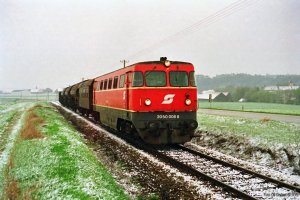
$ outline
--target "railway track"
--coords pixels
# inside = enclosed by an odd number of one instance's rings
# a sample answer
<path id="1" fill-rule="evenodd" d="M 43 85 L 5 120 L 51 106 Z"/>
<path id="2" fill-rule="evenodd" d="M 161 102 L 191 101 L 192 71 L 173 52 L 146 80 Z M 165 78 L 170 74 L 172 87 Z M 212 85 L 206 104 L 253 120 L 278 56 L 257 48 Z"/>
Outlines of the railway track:
<path id="1" fill-rule="evenodd" d="M 241 198 L 252 199 L 272 199 L 276 198 L 281 199 L 300 199 L 300 188 L 283 182 L 263 175 L 241 167 L 215 158 L 190 149 L 180 145 L 176 145 L 166 149 L 157 149 L 158 154 L 170 160 L 174 164 L 178 162 L 181 168 L 186 168 L 196 176 L 200 178 L 202 177 L 222 187 L 226 190 L 231 192 Z"/>
<path id="2" fill-rule="evenodd" d="M 266 176 L 239 166 L 226 162 L 194 150 L 188 148 L 181 145 L 159 146 L 147 145 L 137 138 L 133 138 L 121 133 L 116 132 L 114 133 L 132 145 L 155 156 L 159 159 L 187 174 L 191 175 L 197 179 L 202 180 L 206 180 L 212 184 L 221 187 L 223 190 L 231 193 L 233 197 L 245 199 L 300 199 L 300 188 Z M 86 119 L 95 123 L 95 121 L 87 117 Z"/>
<path id="3" fill-rule="evenodd" d="M 250 170 L 210 156 L 188 148 L 181 145 L 171 145 L 167 147 L 157 147 L 141 143 L 136 140 L 123 135 L 122 137 L 133 145 L 153 155 L 183 172 L 193 176 L 201 180 L 206 180 L 217 186 L 222 187 L 225 191 L 230 192 L 234 197 L 245 199 L 300 199 L 300 188 L 296 186 L 280 181 Z"/>

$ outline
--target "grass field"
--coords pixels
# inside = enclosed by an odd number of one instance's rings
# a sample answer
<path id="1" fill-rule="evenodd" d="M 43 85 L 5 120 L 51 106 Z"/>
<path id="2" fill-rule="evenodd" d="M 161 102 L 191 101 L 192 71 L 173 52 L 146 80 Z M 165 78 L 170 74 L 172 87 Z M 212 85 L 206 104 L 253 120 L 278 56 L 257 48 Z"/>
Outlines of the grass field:
<path id="1" fill-rule="evenodd" d="M 1 99 L 0 97 L 0 112 L 5 109 L 10 107 L 11 106 L 17 102 L 6 99 Z"/>
<path id="2" fill-rule="evenodd" d="M 231 135 L 244 136 L 259 141 L 271 143 L 276 144 L 293 144 L 300 145 L 300 125 L 298 124 L 287 123 L 269 120 L 262 120 L 248 119 L 237 117 L 222 116 L 212 115 L 203 114 L 198 112 L 198 121 L 200 130 L 207 131 L 213 133 L 220 133 L 226 135 Z"/>
<path id="3" fill-rule="evenodd" d="M 198 106 L 199 104 L 199 108 L 217 109 L 226 110 L 242 111 L 249 112 L 256 112 L 269 113 L 282 114 L 295 115 L 299 115 L 300 117 L 300 105 L 277 104 L 267 103 L 262 103 L 242 102 L 214 102 L 210 103 L 206 101 L 199 101 Z"/>
<path id="4" fill-rule="evenodd" d="M 114 179 L 100 162 L 96 158 L 92 150 L 85 145 L 82 137 L 62 116 L 46 103 L 18 102 L 9 102 L 5 101 L 0 104 L 0 199 L 116 199 L 128 199 L 128 197 L 120 187 L 116 183 Z M 199 129 L 214 133 L 220 133 L 224 135 L 243 136 L 250 138 L 254 141 L 276 144 L 300 145 L 300 125 L 266 120 L 261 120 L 245 119 L 237 117 L 230 117 L 209 115 L 198 113 Z"/>
<path id="5" fill-rule="evenodd" d="M 1 144 L 3 151 L 0 151 L 0 199 L 130 199 L 116 183 L 114 179 L 104 166 L 98 161 L 92 151 L 85 144 L 82 137 L 67 121 L 48 104 L 43 104 L 37 104 L 33 107 L 25 112 L 19 120 L 19 127 L 15 127 L 12 132 L 8 137 L 6 144 Z M 7 114 L 6 121 L 1 124 L 11 123 L 13 114 Z"/>
<path id="6" fill-rule="evenodd" d="M 58 94 L 52 94 L 52 93 L 48 95 L 46 94 L 42 94 L 20 95 L 10 95 L 12 94 L 6 95 L 0 95 L 0 102 L 3 101 L 11 101 L 15 100 L 32 101 L 57 101 L 58 99 Z"/>

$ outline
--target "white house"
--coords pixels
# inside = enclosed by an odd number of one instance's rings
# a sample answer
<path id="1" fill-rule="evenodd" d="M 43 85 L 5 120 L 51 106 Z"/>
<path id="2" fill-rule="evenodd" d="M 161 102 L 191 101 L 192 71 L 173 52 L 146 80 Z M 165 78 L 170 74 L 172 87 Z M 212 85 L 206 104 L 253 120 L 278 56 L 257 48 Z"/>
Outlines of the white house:
<path id="1" fill-rule="evenodd" d="M 300 87 L 298 86 L 290 85 L 292 86 L 267 86 L 263 89 L 266 91 L 277 91 L 281 90 L 280 91 L 292 90 L 296 90 Z"/>
<path id="2" fill-rule="evenodd" d="M 44 93 L 44 90 L 42 89 L 34 88 L 36 89 L 32 89 L 30 90 L 31 94 L 39 94 Z"/>
<path id="3" fill-rule="evenodd" d="M 14 90 L 9 94 L 12 96 L 26 96 L 30 94 L 30 89 L 23 89 L 21 90 Z"/>
<path id="4" fill-rule="evenodd" d="M 211 96 L 211 100 L 216 101 L 229 101 L 231 100 L 231 96 L 228 92 L 222 93 L 224 92 L 216 92 L 213 90 L 210 90 L 206 91 L 201 92 L 203 93 L 197 94 L 198 101 L 199 100 L 207 100 L 207 102 L 210 98 Z"/>

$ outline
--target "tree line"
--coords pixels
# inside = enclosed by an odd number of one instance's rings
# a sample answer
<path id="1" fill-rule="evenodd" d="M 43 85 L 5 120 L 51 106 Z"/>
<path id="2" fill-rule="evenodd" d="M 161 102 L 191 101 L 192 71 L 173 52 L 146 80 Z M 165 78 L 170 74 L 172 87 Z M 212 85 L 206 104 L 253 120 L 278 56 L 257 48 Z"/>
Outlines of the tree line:
<path id="1" fill-rule="evenodd" d="M 200 91 L 212 89 L 231 87 L 258 87 L 273 86 L 271 85 L 278 86 L 287 86 L 291 84 L 300 86 L 300 75 L 261 75 L 239 74 L 221 74 L 223 75 L 218 75 L 214 77 L 211 77 L 203 75 L 196 75 L 196 79 L 199 92 Z"/>
<path id="2" fill-rule="evenodd" d="M 200 91 L 212 89 L 218 92 L 229 92 L 231 95 L 231 101 L 237 101 L 243 98 L 250 102 L 280 103 L 287 104 L 295 104 L 300 105 L 300 88 L 296 90 L 287 90 L 265 91 L 263 87 L 270 86 L 289 86 L 291 85 L 300 86 L 300 75 L 260 75 L 238 74 L 225 74 L 212 77 L 201 75 L 196 76 L 198 91 Z"/>
<path id="3" fill-rule="evenodd" d="M 229 92 L 231 95 L 231 101 L 238 101 L 243 98 L 247 101 L 252 102 L 276 103 L 287 104 L 291 104 L 300 105 L 300 88 L 296 90 L 274 91 L 266 91 L 262 88 L 256 87 L 228 87 L 226 88 L 216 89 L 216 91 L 223 92 Z"/>

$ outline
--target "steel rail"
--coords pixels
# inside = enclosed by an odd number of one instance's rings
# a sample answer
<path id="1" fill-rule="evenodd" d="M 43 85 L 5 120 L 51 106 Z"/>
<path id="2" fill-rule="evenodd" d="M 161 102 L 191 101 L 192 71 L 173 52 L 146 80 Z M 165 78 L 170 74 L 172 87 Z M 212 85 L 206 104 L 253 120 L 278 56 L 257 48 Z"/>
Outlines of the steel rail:
<path id="1" fill-rule="evenodd" d="M 183 146 L 181 145 L 173 145 L 176 147 L 183 150 L 195 155 L 197 155 L 213 161 L 222 165 L 233 168 L 234 169 L 250 174 L 268 181 L 273 183 L 281 187 L 284 187 L 289 189 L 300 193 L 300 188 L 296 186 L 280 181 L 262 174 L 256 172 L 242 167 L 228 162 L 222 160 L 197 151 L 191 149 Z"/>
<path id="2" fill-rule="evenodd" d="M 153 155 L 159 159 L 160 159 L 183 172 L 196 177 L 199 179 L 203 179 L 211 182 L 215 185 L 222 187 L 225 191 L 227 191 L 231 193 L 238 198 L 255 200 L 256 198 L 246 193 L 231 186 L 212 177 L 189 166 L 181 162 L 177 161 L 177 160 L 166 155 L 158 151 L 152 146 L 145 144 L 136 142 L 130 138 L 129 139 L 131 144 L 132 144 L 136 147 L 145 151 Z"/>

